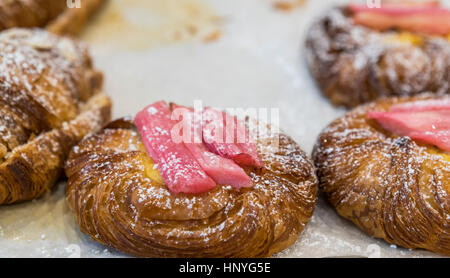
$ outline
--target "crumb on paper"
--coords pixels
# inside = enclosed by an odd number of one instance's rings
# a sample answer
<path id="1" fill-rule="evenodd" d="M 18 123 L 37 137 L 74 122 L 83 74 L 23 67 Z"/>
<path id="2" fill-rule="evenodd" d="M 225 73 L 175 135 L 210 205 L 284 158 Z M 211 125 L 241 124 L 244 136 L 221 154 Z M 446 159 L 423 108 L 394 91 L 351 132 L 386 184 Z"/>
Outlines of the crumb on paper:
<path id="1" fill-rule="evenodd" d="M 190 41 L 197 41 L 208 42 L 213 41 L 220 37 L 219 33 L 215 34 L 210 30 L 219 30 L 223 22 L 222 18 L 206 1 L 196 0 L 187 1 L 169 0 L 162 1 L 158 0 L 148 0 L 144 1 L 136 0 L 128 0 L 126 1 L 111 1 L 97 18 L 91 23 L 95 28 L 88 29 L 84 34 L 83 39 L 90 43 L 107 45 L 121 48 L 137 50 L 174 43 Z"/>
<path id="2" fill-rule="evenodd" d="M 215 30 L 205 36 L 204 41 L 207 42 L 212 42 L 217 40 L 221 37 L 222 33 L 220 30 Z"/>
<path id="3" fill-rule="evenodd" d="M 290 11 L 294 9 L 302 7 L 305 3 L 306 5 L 306 0 L 277 0 L 273 5 L 273 7 L 277 10 L 283 11 L 286 12 Z"/>

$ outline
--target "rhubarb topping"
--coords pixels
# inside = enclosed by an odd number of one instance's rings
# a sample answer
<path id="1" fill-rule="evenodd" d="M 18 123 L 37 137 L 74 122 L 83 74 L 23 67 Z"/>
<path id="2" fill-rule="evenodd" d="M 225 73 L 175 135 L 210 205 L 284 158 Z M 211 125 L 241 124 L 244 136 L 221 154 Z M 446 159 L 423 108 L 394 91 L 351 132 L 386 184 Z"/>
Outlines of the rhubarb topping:
<path id="1" fill-rule="evenodd" d="M 203 137 L 205 144 L 209 150 L 223 157 L 231 159 L 240 165 L 244 166 L 263 167 L 262 161 L 257 151 L 256 145 L 253 141 L 245 125 L 235 117 L 223 112 L 210 108 L 206 108 L 203 112 Z"/>
<path id="2" fill-rule="evenodd" d="M 135 116 L 135 123 L 140 133 L 143 142 L 148 154 L 156 164 L 162 178 L 171 192 L 178 193 L 202 193 L 210 190 L 218 184 L 223 185 L 230 185 L 238 189 L 244 187 L 252 187 L 253 181 L 239 165 L 264 167 L 256 148 L 256 144 L 251 139 L 245 125 L 236 118 L 222 112 L 208 108 L 200 111 L 174 104 L 169 105 L 165 102 L 161 101 L 148 106 Z"/>
<path id="3" fill-rule="evenodd" d="M 450 10 L 441 7 L 432 2 L 425 4 L 385 4 L 378 8 L 370 8 L 366 5 L 349 5 L 349 9 L 354 13 L 353 18 L 356 24 L 364 25 L 370 28 L 382 31 L 388 30 L 394 28 L 414 32 L 435 35 L 445 35 L 450 34 Z"/>
<path id="4" fill-rule="evenodd" d="M 440 1 L 410 1 L 392 2 L 388 2 L 384 1 L 381 3 L 381 7 L 370 7 L 369 5 L 361 4 L 349 4 L 348 6 L 351 11 L 355 13 L 362 12 L 376 12 L 397 14 L 407 14 L 418 10 L 430 8 L 440 8 Z"/>
<path id="5" fill-rule="evenodd" d="M 440 100 L 420 101 L 396 105 L 391 107 L 388 112 L 380 112 L 372 111 L 368 113 L 368 118 L 376 121 L 385 129 L 395 134 L 402 136 L 408 136 L 412 139 L 424 143 L 434 145 L 445 151 L 450 151 L 450 98 Z"/>
<path id="6" fill-rule="evenodd" d="M 147 152 L 155 162 L 162 177 L 169 190 L 175 193 L 200 193 L 210 190 L 217 185 L 205 172 L 197 161 L 192 155 L 190 151 L 184 144 L 176 143 L 172 140 L 171 132 L 176 122 L 171 119 L 171 112 L 166 102 L 162 101 L 148 106 L 135 116 L 135 123 L 139 131 Z"/>
<path id="7" fill-rule="evenodd" d="M 450 110 L 450 98 L 446 98 L 444 99 L 440 99 L 436 100 L 436 99 L 406 103 L 401 104 L 392 106 L 390 109 L 391 112 L 406 112 L 411 111 L 420 112 L 431 111 L 446 110 Z"/>
<path id="8" fill-rule="evenodd" d="M 181 106 L 175 104 L 171 104 L 174 115 L 182 115 L 182 119 L 183 127 L 182 131 L 179 135 L 190 140 L 189 142 L 185 141 L 184 143 L 194 157 L 204 170 L 216 183 L 224 185 L 230 185 L 238 189 L 244 187 L 251 187 L 253 184 L 251 178 L 246 174 L 244 170 L 231 160 L 220 156 L 214 153 L 210 152 L 203 142 L 202 139 L 201 111 L 196 116 L 193 109 Z M 192 135 L 186 136 L 186 132 Z"/>

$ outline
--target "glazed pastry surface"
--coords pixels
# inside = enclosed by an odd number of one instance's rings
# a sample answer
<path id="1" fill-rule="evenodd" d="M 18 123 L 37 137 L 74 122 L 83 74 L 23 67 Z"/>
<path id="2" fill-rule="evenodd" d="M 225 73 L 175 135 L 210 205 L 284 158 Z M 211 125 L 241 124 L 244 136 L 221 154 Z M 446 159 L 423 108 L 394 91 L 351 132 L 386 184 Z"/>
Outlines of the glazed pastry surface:
<path id="1" fill-rule="evenodd" d="M 66 0 L 0 0 L 0 31 L 6 29 L 17 27 L 49 27 L 49 30 L 58 34 L 75 34 L 79 33 L 86 23 L 89 16 L 99 8 L 106 0 L 81 0 L 81 6 L 78 8 L 69 8 Z M 77 1 L 70 1 L 74 3 Z"/>
<path id="2" fill-rule="evenodd" d="M 61 38 L 39 29 L 10 29 L 0 33 L 0 185 L 0 204 L 9 204 L 38 197 L 51 188 L 61 172 L 64 161 L 73 145 L 85 135 L 98 129 L 110 119 L 110 99 L 100 92 L 102 83 L 102 74 L 93 68 L 91 60 L 85 46 L 68 38 Z"/>
<path id="3" fill-rule="evenodd" d="M 353 107 L 382 97 L 399 96 L 413 96 L 426 91 L 441 95 L 450 93 L 450 43 L 449 38 L 441 36 L 427 36 L 401 31 L 390 31 L 380 32 L 354 23 L 350 13 L 346 8 L 334 8 L 314 24 L 308 34 L 306 44 L 306 57 L 310 70 L 322 92 L 335 105 Z"/>
<path id="4" fill-rule="evenodd" d="M 369 235 L 383 239 L 392 244 L 414 249 L 420 248 L 443 254 L 450 255 L 450 154 L 433 146 L 415 142 L 408 137 L 397 136 L 384 130 L 373 120 L 369 120 L 366 115 L 368 111 L 387 111 L 392 105 L 411 101 L 436 98 L 432 95 L 428 94 L 409 98 L 395 98 L 383 100 L 354 109 L 332 123 L 322 132 L 314 149 L 313 157 L 317 170 L 320 189 L 339 214 L 352 222 Z"/>
<path id="5" fill-rule="evenodd" d="M 67 162 L 66 173 L 69 178 L 67 193 L 67 200 L 76 217 L 82 232 L 89 234 L 92 239 L 133 255 L 145 257 L 265 257 L 284 249 L 294 243 L 312 215 L 316 199 L 317 181 L 312 163 L 294 141 L 281 133 L 279 138 L 280 148 L 275 152 L 272 145 L 274 137 L 264 137 L 257 141 L 259 151 L 266 167 L 262 171 L 251 168 L 244 169 L 254 181 L 254 187 L 237 191 L 230 186 L 220 185 L 210 191 L 200 194 L 172 194 L 163 182 L 156 167 L 147 154 L 140 137 L 132 121 L 121 119 L 111 123 L 102 131 L 83 140 L 72 151 Z"/>

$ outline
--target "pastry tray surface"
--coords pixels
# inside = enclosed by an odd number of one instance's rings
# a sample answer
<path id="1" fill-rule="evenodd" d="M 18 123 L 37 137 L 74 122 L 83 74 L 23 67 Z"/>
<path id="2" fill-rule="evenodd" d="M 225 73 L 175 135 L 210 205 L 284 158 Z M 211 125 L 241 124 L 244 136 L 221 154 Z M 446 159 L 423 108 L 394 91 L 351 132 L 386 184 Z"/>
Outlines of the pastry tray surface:
<path id="1" fill-rule="evenodd" d="M 220 107 L 235 107 L 280 108 L 280 127 L 296 140 L 309 155 L 319 132 L 331 121 L 346 111 L 332 107 L 320 94 L 309 74 L 303 56 L 303 42 L 308 27 L 317 16 L 330 6 L 346 1 L 291 1 L 299 4 L 287 10 L 275 9 L 275 0 L 112 0 L 92 22 L 82 37 L 90 46 L 95 63 L 105 74 L 105 90 L 113 99 L 114 118 L 134 114 L 146 104 L 163 99 L 191 106 L 194 100 L 202 100 L 205 105 Z M 121 257 L 125 255 L 94 242 L 80 232 L 64 199 L 66 183 L 62 180 L 52 191 L 39 200 L 0 208 L 0 257 Z M 313 218 L 294 245 L 275 256 L 285 257 L 438 257 L 431 252 L 404 249 L 367 236 L 349 222 L 339 217 L 323 199 L 319 198 Z"/>

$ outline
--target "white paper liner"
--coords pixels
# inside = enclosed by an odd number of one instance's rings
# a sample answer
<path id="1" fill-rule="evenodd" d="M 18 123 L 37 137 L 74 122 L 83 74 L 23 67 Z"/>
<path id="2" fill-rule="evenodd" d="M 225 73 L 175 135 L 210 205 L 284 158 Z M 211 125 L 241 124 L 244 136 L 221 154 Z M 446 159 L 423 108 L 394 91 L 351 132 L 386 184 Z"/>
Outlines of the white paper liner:
<path id="1" fill-rule="evenodd" d="M 303 59 L 303 45 L 305 34 L 312 21 L 324 10 L 337 3 L 343 3 L 347 1 L 308 1 L 304 6 L 285 12 L 273 9 L 273 0 L 198 0 L 194 1 L 166 0 L 140 0 L 151 4 L 143 4 L 136 0 L 111 0 L 112 4 L 92 24 L 83 37 L 90 44 L 95 63 L 105 74 L 105 90 L 113 99 L 114 118 L 134 114 L 147 104 L 163 99 L 191 106 L 194 100 L 202 100 L 205 105 L 220 107 L 278 107 L 280 111 L 280 127 L 300 144 L 310 154 L 318 133 L 331 121 L 342 114 L 345 110 L 333 108 L 320 94 L 309 74 Z M 60 182 L 53 191 L 41 199 L 17 205 L 0 207 L 0 257 L 120 257 L 125 255 L 94 242 L 80 232 L 64 198 L 65 182 Z M 314 216 L 295 244 L 275 257 L 437 257 L 438 255 L 425 251 L 414 251 L 390 245 L 381 240 L 374 239 L 366 235 L 349 222 L 339 217 L 323 199 L 319 198 Z M 118 36 L 114 37 L 114 25 L 104 23 L 117 13 L 121 14 L 136 25 L 151 26 L 144 30 L 118 30 Z M 193 4 L 194 14 L 189 15 L 185 7 L 179 8 L 180 3 Z M 194 26 L 195 32 L 186 34 L 186 23 Z M 181 32 L 177 39 L 173 40 L 173 33 Z M 153 12 L 155 18 L 147 16 L 149 11 Z"/>

